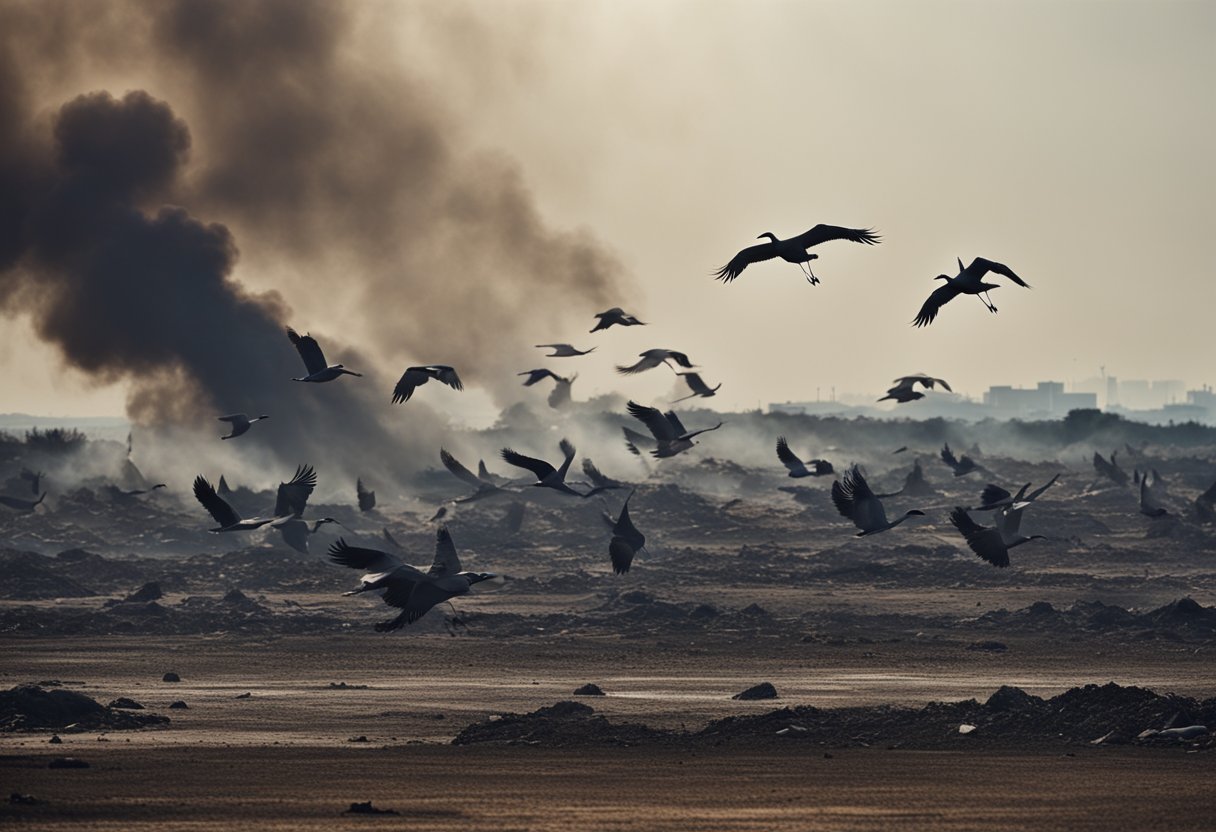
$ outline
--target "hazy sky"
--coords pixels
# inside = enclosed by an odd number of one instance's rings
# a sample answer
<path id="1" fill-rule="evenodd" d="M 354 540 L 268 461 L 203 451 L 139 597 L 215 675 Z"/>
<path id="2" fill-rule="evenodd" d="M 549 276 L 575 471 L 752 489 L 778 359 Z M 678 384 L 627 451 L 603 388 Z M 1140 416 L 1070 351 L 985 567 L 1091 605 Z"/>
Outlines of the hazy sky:
<path id="1" fill-rule="evenodd" d="M 1180 378 L 1192 385 L 1215 382 L 1209 329 L 1216 318 L 1216 293 L 1207 241 L 1216 210 L 1215 2 L 560 2 L 357 3 L 361 23 L 349 48 L 381 72 L 409 78 L 445 110 L 462 147 L 511 158 L 550 228 L 588 231 L 624 265 L 620 304 L 652 325 L 588 336 L 596 309 L 570 308 L 566 317 L 535 321 L 535 341 L 502 347 L 529 357 L 530 344 L 561 339 L 600 347 L 592 357 L 561 362 L 520 357 L 520 366 L 580 371 L 576 399 L 612 390 L 659 401 L 673 392 L 670 373 L 621 379 L 609 369 L 651 346 L 688 351 L 727 408 L 815 398 L 815 391 L 880 391 L 896 376 L 919 370 L 949 379 L 958 391 L 979 395 L 988 385 L 1080 380 L 1105 370 L 1122 378 Z M 317 332 L 336 314 L 346 343 L 360 347 L 359 323 L 409 325 L 408 315 L 369 302 L 335 307 L 333 262 L 308 264 L 242 231 L 241 221 L 187 205 L 202 221 L 229 224 L 242 254 L 233 276 L 253 290 L 286 289 L 293 315 Z M 66 369 L 20 317 L 0 319 L 0 411 L 92 415 L 122 413 L 125 385 L 100 386 Z M 197 118 L 155 61 L 113 68 L 86 62 L 71 67 L 27 65 L 20 69 L 49 111 L 82 91 L 146 88 L 184 117 L 197 141 L 192 161 L 209 155 Z M 764 230 L 788 237 L 820 222 L 877 229 L 884 243 L 872 248 L 837 241 L 817 248 L 820 286 L 808 287 L 793 264 L 751 266 L 732 286 L 720 285 L 709 274 Z M 1006 263 L 1035 288 L 1004 286 L 993 294 L 997 316 L 970 298 L 958 298 L 924 331 L 908 325 L 939 274 L 978 255 Z M 443 356 L 374 355 L 387 372 Z M 480 262 L 466 273 L 456 266 L 441 281 L 495 281 Z M 484 407 L 487 399 L 469 393 L 454 409 Z M 101 4 L 76 5 L 87 15 Z"/>

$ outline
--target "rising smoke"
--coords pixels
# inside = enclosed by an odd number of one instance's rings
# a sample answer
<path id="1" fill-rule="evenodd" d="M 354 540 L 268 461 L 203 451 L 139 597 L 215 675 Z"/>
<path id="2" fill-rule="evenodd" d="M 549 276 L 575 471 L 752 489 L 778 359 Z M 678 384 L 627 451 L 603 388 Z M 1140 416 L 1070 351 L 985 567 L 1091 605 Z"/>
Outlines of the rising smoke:
<path id="1" fill-rule="evenodd" d="M 551 230 L 542 220 L 519 171 L 508 159 L 471 151 L 460 121 L 440 105 L 442 90 L 420 88 L 391 44 L 396 16 L 426 9 L 288 0 L 205 2 L 0 3 L 0 303 L 6 315 L 28 315 L 39 337 L 58 348 L 67 364 L 100 383 L 129 382 L 131 418 L 150 426 L 204 425 L 223 411 L 273 412 L 277 418 L 260 438 L 283 466 L 304 459 L 388 476 L 431 463 L 443 424 L 423 402 L 411 401 L 408 414 L 388 406 L 392 381 L 410 363 L 443 361 L 505 402 L 516 392 L 514 373 L 528 361 L 539 326 L 577 311 L 581 320 L 622 295 L 620 267 L 586 234 Z M 292 384 L 302 366 L 283 333 L 288 324 L 317 335 L 330 358 L 371 374 L 320 386 Z M 126 84 L 122 89 L 98 89 L 97 78 Z"/>

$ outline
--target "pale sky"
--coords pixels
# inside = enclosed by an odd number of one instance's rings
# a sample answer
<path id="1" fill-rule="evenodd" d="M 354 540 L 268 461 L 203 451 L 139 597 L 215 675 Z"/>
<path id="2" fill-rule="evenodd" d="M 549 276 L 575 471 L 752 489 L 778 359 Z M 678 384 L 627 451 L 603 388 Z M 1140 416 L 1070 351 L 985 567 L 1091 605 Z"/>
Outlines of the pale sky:
<path id="1" fill-rule="evenodd" d="M 726 409 L 810 398 L 821 391 L 880 392 L 895 376 L 921 371 L 949 379 L 955 390 L 977 396 L 991 384 L 1031 385 L 1039 380 L 1077 381 L 1105 371 L 1121 378 L 1181 378 L 1191 386 L 1216 382 L 1209 339 L 1216 298 L 1207 241 L 1216 209 L 1216 94 L 1216 2 L 538 2 L 386 4 L 401 66 L 439 91 L 469 146 L 513 156 L 551 227 L 588 229 L 627 266 L 638 292 L 618 303 L 652 325 L 588 336 L 594 310 L 574 309 L 542 339 L 600 346 L 584 363 L 546 365 L 580 372 L 576 399 L 616 389 L 643 400 L 672 393 L 671 374 L 622 379 L 609 370 L 647 347 L 671 347 L 690 353 L 710 383 L 724 382 L 715 404 Z M 35 344 L 24 321 L 4 319 L 0 331 L 0 411 L 90 415 L 122 413 L 123 385 L 97 387 L 60 367 L 52 349 Z M 819 223 L 875 228 L 884 238 L 877 248 L 836 241 L 817 247 L 820 286 L 807 286 L 794 265 L 775 262 L 752 266 L 732 286 L 717 284 L 709 274 L 765 230 L 789 237 Z M 927 330 L 908 325 L 942 272 L 955 273 L 955 256 L 1003 261 L 1035 288 L 1006 285 L 993 293 L 997 316 L 966 296 L 951 302 Z M 254 289 L 276 288 L 270 271 L 238 267 L 236 277 Z M 323 314 L 325 298 L 292 296 L 297 311 Z M 257 242 L 237 229 L 244 263 L 257 264 Z"/>

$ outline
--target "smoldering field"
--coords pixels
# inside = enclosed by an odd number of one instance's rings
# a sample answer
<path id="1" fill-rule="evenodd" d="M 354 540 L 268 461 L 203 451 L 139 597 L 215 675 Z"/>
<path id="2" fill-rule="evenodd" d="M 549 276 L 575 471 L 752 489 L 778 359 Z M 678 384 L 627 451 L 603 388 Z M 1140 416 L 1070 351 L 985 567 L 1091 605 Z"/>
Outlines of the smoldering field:
<path id="1" fill-rule="evenodd" d="M 353 574 L 324 560 L 324 548 L 336 538 L 386 549 L 386 528 L 414 564 L 430 562 L 436 506 L 466 491 L 435 459 L 399 481 L 377 483 L 377 508 L 359 513 L 348 473 L 324 468 L 307 516 L 336 518 L 347 528 L 321 527 L 306 556 L 285 547 L 275 531 L 213 536 L 182 475 L 161 476 L 157 434 L 137 433 L 130 458 L 118 443 L 5 444 L 7 493 L 20 486 L 20 468 L 44 471 L 50 496 L 33 514 L 4 513 L 0 614 L 6 683 L 85 693 L 101 705 L 128 696 L 144 710 L 107 709 L 49 724 L 5 706 L 5 779 L 44 804 L 0 809 L 34 826 L 86 820 L 95 828 L 260 822 L 306 827 L 370 821 L 338 814 L 356 800 L 399 811 L 419 828 L 619 828 L 647 815 L 650 828 L 880 828 L 898 821 L 926 827 L 1101 828 L 1115 821 L 1182 829 L 1211 825 L 1211 736 L 1140 736 L 1143 732 L 1216 722 L 1214 528 L 1192 512 L 1216 469 L 1212 431 L 1194 425 L 1155 428 L 1093 415 L 1042 423 L 872 422 L 740 414 L 693 452 L 656 464 L 627 454 L 618 435 L 625 418 L 584 405 L 564 414 L 539 406 L 516 408 L 494 429 L 451 433 L 464 462 L 510 476 L 494 453 L 505 444 L 545 453 L 567 431 L 606 474 L 636 486 L 631 514 L 649 539 L 626 576 L 611 573 L 601 509 L 616 511 L 625 491 L 586 501 L 536 491 L 455 506 L 446 519 L 467 568 L 510 576 L 502 590 L 458 599 L 395 635 L 371 631 L 392 612 L 375 598 L 343 598 Z M 862 540 L 830 504 L 830 477 L 795 481 L 768 455 L 779 434 L 836 462 L 863 460 L 875 489 L 895 491 L 918 462 L 930 488 L 887 500 L 889 512 L 921 507 L 928 516 Z M 945 518 L 951 506 L 975 504 L 984 482 L 1041 484 L 1058 472 L 1062 479 L 1025 513 L 1023 531 L 1049 537 L 1013 550 L 1011 568 L 999 571 L 975 557 Z M 1102 480 L 1088 459 L 1118 449 L 1120 465 L 1161 473 L 1173 517 L 1142 517 L 1135 490 Z M 274 495 L 236 472 L 229 481 L 241 510 L 264 511 Z M 936 456 L 944 440 L 988 469 L 956 479 Z M 448 778 L 500 786 L 503 794 L 485 802 L 438 785 Z M 732 695 L 767 680 L 778 699 L 738 702 Z M 86 771 L 47 770 L 47 761 L 67 755 L 90 762 Z M 132 498 L 115 492 L 164 480 L 170 488 Z M 1186 814 L 1160 807 L 1165 794 L 1192 807 Z M 523 504 L 523 523 L 513 532 L 508 514 Z M 588 682 L 606 695 L 574 696 Z M 150 718 L 132 729 L 127 714 Z"/>

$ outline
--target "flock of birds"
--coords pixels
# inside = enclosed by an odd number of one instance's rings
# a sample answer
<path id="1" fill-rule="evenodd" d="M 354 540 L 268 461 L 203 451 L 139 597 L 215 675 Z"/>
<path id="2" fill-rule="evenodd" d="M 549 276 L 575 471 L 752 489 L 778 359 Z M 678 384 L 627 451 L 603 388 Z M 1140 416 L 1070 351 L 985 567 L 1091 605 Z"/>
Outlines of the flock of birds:
<path id="1" fill-rule="evenodd" d="M 405 563 L 396 555 L 379 549 L 355 547 L 340 538 L 327 549 L 332 563 L 363 571 L 359 586 L 346 595 L 379 592 L 386 604 L 401 611 L 394 619 L 375 625 L 378 631 L 394 630 L 413 622 L 437 605 L 471 591 L 474 586 L 502 583 L 501 575 L 463 570 L 448 528 L 440 524 L 433 563 L 425 570 Z M 476 474 L 441 447 L 439 460 L 452 475 L 473 489 L 471 493 L 451 501 L 454 505 L 522 491 L 525 484 L 581 499 L 629 486 L 604 475 L 585 457 L 581 467 L 590 484 L 568 480 L 577 449 L 562 438 L 558 465 L 503 447 L 501 460 L 532 475 L 526 483 L 493 476 L 481 461 Z M 302 465 L 291 479 L 280 484 L 273 510 L 264 516 L 243 517 L 225 497 L 229 489 L 221 476 L 218 490 L 201 474 L 193 481 L 194 496 L 216 522 L 215 533 L 249 532 L 266 526 L 278 531 L 287 545 L 307 553 L 309 538 L 325 524 L 343 525 L 328 516 L 308 522 L 302 517 L 318 480 L 312 466 Z M 1020 524 L 1025 511 L 1059 476 L 1029 494 L 1027 483 L 1015 495 L 991 483 L 981 494 L 978 507 L 956 507 L 948 517 L 973 552 L 995 567 L 1009 566 L 1009 550 L 1043 536 L 1020 534 Z M 777 258 L 798 265 L 809 284 L 819 283 L 809 264 L 819 257 L 808 249 L 836 239 L 874 246 L 881 239 L 870 230 L 821 225 L 783 241 L 769 231 L 759 236 L 769 241 L 740 250 L 715 276 L 726 283 L 734 281 L 751 265 Z M 658 459 L 671 458 L 696 446 L 696 437 L 722 428 L 723 423 L 690 431 L 675 412 L 628 401 L 627 411 L 648 433 L 623 428 L 626 447 L 637 456 L 645 450 Z M 913 508 L 891 521 L 881 500 L 900 494 L 874 494 L 858 465 L 852 465 L 831 485 L 831 499 L 838 512 L 856 526 L 860 537 L 889 531 L 925 511 Z M 959 259 L 957 276 L 938 275 L 946 283 L 929 295 L 912 323 L 919 328 L 931 324 L 945 305 L 961 294 L 975 294 L 993 314 L 997 311 L 988 294 L 999 285 L 982 280 L 991 272 L 1028 289 L 1029 285 L 1004 264 L 977 257 L 966 267 Z M 630 377 L 665 365 L 687 384 L 690 394 L 675 401 L 714 396 L 721 384 L 710 388 L 686 353 L 657 347 L 640 353 L 636 363 L 616 366 L 617 373 Z M 605 512 L 604 520 L 611 533 L 608 552 L 614 573 L 625 574 L 647 540 L 629 517 L 630 492 L 615 517 Z M 287 335 L 304 364 L 305 374 L 291 380 L 303 383 L 329 383 L 345 375 L 362 376 L 340 364 L 329 364 L 315 337 L 287 328 Z M 393 390 L 390 402 L 403 405 L 426 383 L 433 380 L 458 392 L 465 387 L 454 366 L 431 364 L 407 367 Z M 791 478 L 831 476 L 837 472 L 828 460 L 816 458 L 803 462 L 779 436 L 775 454 Z M 951 390 L 946 380 L 918 374 L 899 377 L 881 400 L 909 403 L 925 396 L 914 388 Z M 548 402 L 556 408 L 569 401 L 575 374 L 562 376 L 545 367 L 521 372 L 526 387 L 548 379 L 556 382 Z M 597 314 L 592 333 L 647 324 L 618 307 Z M 250 416 L 240 413 L 218 417 L 231 427 L 224 440 L 239 438 L 269 415 Z M 1142 511 L 1152 517 L 1164 513 L 1148 476 L 1137 474 Z M 940 456 L 957 477 L 984 469 L 967 456 L 956 457 L 947 444 Z M 563 343 L 538 344 L 548 358 L 577 358 L 595 351 Z M 31 512 L 46 495 L 36 501 L 0 496 L 0 505 Z M 375 493 L 357 483 L 358 504 L 363 512 L 375 507 Z M 1095 467 L 1117 481 L 1127 475 L 1095 453 Z M 970 512 L 993 512 L 994 526 L 983 526 L 971 519 Z M 432 520 L 442 520 L 448 510 L 445 505 Z M 1216 499 L 1214 484 L 1209 507 Z M 385 529 L 387 542 L 396 543 Z"/>

